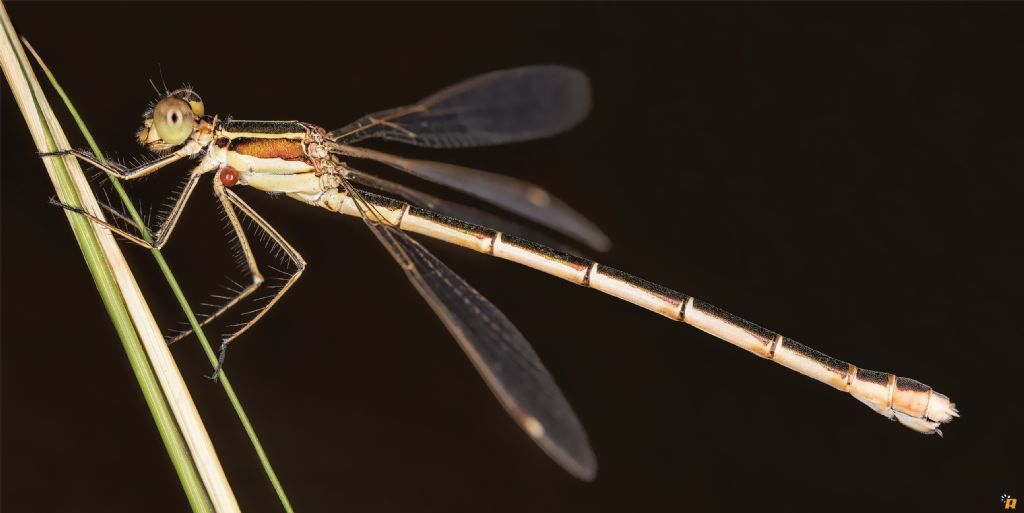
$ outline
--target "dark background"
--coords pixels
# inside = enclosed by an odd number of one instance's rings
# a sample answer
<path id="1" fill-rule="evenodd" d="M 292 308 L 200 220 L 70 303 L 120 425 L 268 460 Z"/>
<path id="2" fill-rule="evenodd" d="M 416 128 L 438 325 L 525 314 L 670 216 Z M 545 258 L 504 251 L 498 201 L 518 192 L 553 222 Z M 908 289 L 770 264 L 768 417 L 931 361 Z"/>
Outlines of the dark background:
<path id="1" fill-rule="evenodd" d="M 535 63 L 562 63 L 582 68 L 593 81 L 594 113 L 578 130 L 554 139 L 506 147 L 453 152 L 400 149 L 405 153 L 507 173 L 542 184 L 603 226 L 616 245 L 598 260 L 706 300 L 854 364 L 920 379 L 958 402 L 963 418 L 945 427 L 946 438 L 922 436 L 884 419 L 843 394 L 650 312 L 516 265 L 428 240 L 424 243 L 509 315 L 536 347 L 586 427 L 601 467 L 595 483 L 577 482 L 548 459 L 511 421 L 387 254 L 359 222 L 245 189 L 240 193 L 281 230 L 310 263 L 306 275 L 280 305 L 229 353 L 227 368 L 298 511 L 374 512 L 971 510 L 1001 510 L 1000 495 L 1024 496 L 1022 458 L 1020 287 L 1024 18 L 1021 5 L 769 5 L 157 4 L 12 4 L 7 6 L 16 26 L 46 58 L 104 148 L 122 157 L 140 154 L 132 139 L 161 67 L 169 85 L 190 81 L 204 97 L 209 112 L 251 119 L 300 119 L 334 129 L 367 112 L 400 105 L 482 71 Z M 5 511 L 183 511 L 188 506 L 62 213 L 46 204 L 52 190 L 5 83 L 2 128 L 2 505 Z M 210 369 L 193 338 L 174 349 L 244 512 L 280 510 L 219 387 L 202 378 Z M 222 221 L 203 182 L 165 253 L 195 305 L 236 274 L 221 235 Z M 182 318 L 146 251 L 125 247 L 162 326 L 171 328 Z M 157 204 L 186 171 L 177 167 L 129 189 L 144 206 Z"/>

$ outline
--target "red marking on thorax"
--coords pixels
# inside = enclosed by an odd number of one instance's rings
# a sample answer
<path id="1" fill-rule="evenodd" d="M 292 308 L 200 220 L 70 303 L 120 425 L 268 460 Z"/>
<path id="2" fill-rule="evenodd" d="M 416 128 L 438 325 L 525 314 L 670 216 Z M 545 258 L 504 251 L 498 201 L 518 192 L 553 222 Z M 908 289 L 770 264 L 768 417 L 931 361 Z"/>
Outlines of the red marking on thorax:
<path id="1" fill-rule="evenodd" d="M 219 178 L 222 184 L 227 187 L 231 187 L 237 184 L 239 180 L 240 176 L 238 171 L 230 167 L 226 167 L 221 170 L 219 174 Z"/>

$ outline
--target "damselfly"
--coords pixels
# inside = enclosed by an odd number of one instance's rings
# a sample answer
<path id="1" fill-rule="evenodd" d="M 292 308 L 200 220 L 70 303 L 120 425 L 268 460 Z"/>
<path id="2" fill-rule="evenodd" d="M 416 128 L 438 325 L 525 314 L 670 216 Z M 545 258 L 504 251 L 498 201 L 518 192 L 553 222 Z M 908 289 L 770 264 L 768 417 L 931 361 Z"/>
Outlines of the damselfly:
<path id="1" fill-rule="evenodd" d="M 548 371 L 517 328 L 492 304 L 405 232 L 413 232 L 508 260 L 605 293 L 698 328 L 721 339 L 848 393 L 879 413 L 924 434 L 941 433 L 938 427 L 959 415 L 948 398 L 916 380 L 864 369 L 831 357 L 694 298 L 587 259 L 516 236 L 520 229 L 496 217 L 451 203 L 357 169 L 351 160 L 372 160 L 475 197 L 583 243 L 598 251 L 609 248 L 609 239 L 590 221 L 542 188 L 517 179 L 439 162 L 409 159 L 353 145 L 361 140 L 377 138 L 430 148 L 463 148 L 519 142 L 555 135 L 577 125 L 590 111 L 590 85 L 583 72 L 549 64 L 492 72 L 461 82 L 411 105 L 370 114 L 334 132 L 303 122 L 223 120 L 206 114 L 200 95 L 188 88 L 167 92 L 146 113 L 137 140 L 160 157 L 132 169 L 102 163 L 86 151 L 72 150 L 52 154 L 75 157 L 123 179 L 140 178 L 187 157 L 199 158 L 178 198 L 156 231 L 153 244 L 90 213 L 65 205 L 144 247 L 162 247 L 168 240 L 190 195 L 204 175 L 214 173 L 213 190 L 234 232 L 253 281 L 203 321 L 209 323 L 258 289 L 265 282 L 238 215 L 248 217 L 294 263 L 294 271 L 241 328 L 223 340 L 222 350 L 268 311 L 302 274 L 307 262 L 280 234 L 231 189 L 239 184 L 279 194 L 332 211 L 361 218 L 404 270 L 406 276 L 448 328 L 509 414 L 546 453 L 573 475 L 589 481 L 596 475 L 596 461 L 580 422 Z M 405 203 L 376 193 L 404 197 Z"/>

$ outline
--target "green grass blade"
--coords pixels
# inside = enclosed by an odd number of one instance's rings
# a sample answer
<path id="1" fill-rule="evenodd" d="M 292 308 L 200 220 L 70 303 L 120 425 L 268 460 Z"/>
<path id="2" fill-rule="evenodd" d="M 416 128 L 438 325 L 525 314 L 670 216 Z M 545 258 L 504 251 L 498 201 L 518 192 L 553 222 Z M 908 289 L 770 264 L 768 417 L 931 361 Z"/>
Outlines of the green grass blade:
<path id="1" fill-rule="evenodd" d="M 71 215 L 69 221 L 74 235 L 80 246 L 87 266 L 95 282 L 102 301 L 112 321 L 130 362 L 160 435 L 194 512 L 210 512 L 214 511 L 190 454 L 141 343 L 124 297 L 111 268 L 112 264 L 98 239 L 91 223 L 81 216 Z M 27 96 L 21 95 L 19 103 L 28 122 L 30 116 L 37 116 L 42 129 L 43 140 L 36 138 L 40 150 L 53 151 L 57 147 L 52 129 L 46 122 L 40 100 L 31 84 L 27 64 L 16 49 L 17 40 L 5 9 L 0 5 L 5 39 L 2 50 L 4 71 L 12 90 L 19 89 L 31 93 Z M 55 188 L 63 201 L 76 206 L 82 203 L 68 170 L 61 159 L 53 159 L 52 169 Z"/>
<path id="2" fill-rule="evenodd" d="M 219 375 L 219 380 L 247 435 L 261 464 L 285 511 L 290 513 L 294 511 L 249 418 L 245 412 L 227 375 L 222 369 Z M 164 257 L 158 248 L 150 250 L 165 279 L 183 311 L 192 329 L 199 340 L 212 366 L 217 367 L 218 356 L 210 344 L 183 292 Z M 32 54 L 57 93 L 61 97 L 95 156 L 102 162 L 106 163 L 106 159 L 70 99 L 42 59 L 26 41 L 25 45 Z M 143 238 L 148 242 L 152 242 L 153 238 L 117 176 L 107 174 L 111 182 Z"/>

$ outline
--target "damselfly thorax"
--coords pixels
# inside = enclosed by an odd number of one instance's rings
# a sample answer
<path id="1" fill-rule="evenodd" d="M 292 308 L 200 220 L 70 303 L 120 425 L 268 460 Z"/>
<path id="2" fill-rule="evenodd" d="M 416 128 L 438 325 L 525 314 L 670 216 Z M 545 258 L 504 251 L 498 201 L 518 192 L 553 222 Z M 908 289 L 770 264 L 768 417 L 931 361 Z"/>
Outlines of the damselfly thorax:
<path id="1" fill-rule="evenodd" d="M 322 203 L 325 192 L 339 188 L 344 168 L 333 160 L 324 145 L 325 130 L 310 124 L 295 121 L 287 122 L 235 121 L 214 122 L 212 143 L 204 158 L 210 160 L 210 167 L 217 169 L 217 179 L 225 186 L 243 185 L 268 192 L 284 193 L 295 199 L 318 206 L 329 207 L 328 203 Z"/>
<path id="2" fill-rule="evenodd" d="M 533 66 L 489 73 L 449 87 L 414 104 L 370 114 L 338 130 L 328 131 L 309 123 L 225 120 L 206 115 L 199 96 L 188 88 L 167 93 L 145 115 L 138 141 L 162 156 L 133 169 L 102 164 L 85 151 L 62 151 L 124 179 L 138 178 L 186 157 L 200 158 L 173 207 L 156 230 L 153 244 L 92 214 L 70 207 L 138 244 L 148 247 L 163 247 L 201 176 L 214 173 L 213 190 L 237 237 L 252 282 L 203 321 L 207 323 L 252 294 L 265 281 L 239 219 L 247 216 L 291 260 L 295 270 L 238 331 L 225 337 L 222 349 L 261 318 L 298 279 L 307 263 L 277 231 L 232 190 L 240 185 L 286 195 L 305 203 L 362 219 L 459 343 L 506 410 L 539 446 L 571 473 L 585 480 L 595 477 L 596 462 L 579 419 L 520 331 L 492 304 L 405 232 L 417 233 L 511 261 L 608 294 L 703 331 L 850 394 L 879 413 L 924 434 L 940 433 L 939 426 L 959 415 L 950 399 L 916 380 L 864 369 L 824 354 L 686 294 L 650 282 L 569 252 L 535 242 L 541 235 L 535 228 L 445 200 L 359 170 L 355 162 L 370 160 L 475 197 L 527 221 L 569 237 L 597 252 L 610 248 L 609 238 L 594 224 L 543 188 L 521 180 L 445 163 L 405 158 L 356 145 L 361 140 L 375 138 L 432 148 L 458 148 L 513 143 L 555 135 L 579 123 L 590 109 L 589 83 L 581 71 L 559 66 Z"/>

